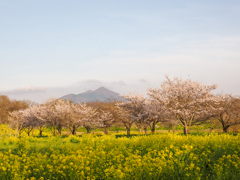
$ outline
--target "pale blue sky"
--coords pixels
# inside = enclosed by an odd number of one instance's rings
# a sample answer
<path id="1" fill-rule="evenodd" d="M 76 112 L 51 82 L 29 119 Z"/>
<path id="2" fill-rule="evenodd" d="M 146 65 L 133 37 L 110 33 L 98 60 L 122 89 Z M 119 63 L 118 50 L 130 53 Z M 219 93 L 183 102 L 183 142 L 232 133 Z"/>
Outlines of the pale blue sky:
<path id="1" fill-rule="evenodd" d="M 219 84 L 218 92 L 231 93 L 240 95 L 240 22 L 240 1 L 218 1 L 204 0 L 192 1 L 155 1 L 151 0 L 145 1 L 138 0 L 104 1 L 38 0 L 0 0 L 0 93 L 7 94 L 12 98 L 19 99 L 28 99 L 40 102 L 51 96 L 59 97 L 71 93 L 80 93 L 89 89 L 95 89 L 100 86 L 104 86 L 116 92 L 123 93 L 130 91 L 137 93 L 145 93 L 147 88 L 151 86 L 158 87 L 166 74 L 179 77 L 188 78 L 208 84 L 215 83 Z"/>

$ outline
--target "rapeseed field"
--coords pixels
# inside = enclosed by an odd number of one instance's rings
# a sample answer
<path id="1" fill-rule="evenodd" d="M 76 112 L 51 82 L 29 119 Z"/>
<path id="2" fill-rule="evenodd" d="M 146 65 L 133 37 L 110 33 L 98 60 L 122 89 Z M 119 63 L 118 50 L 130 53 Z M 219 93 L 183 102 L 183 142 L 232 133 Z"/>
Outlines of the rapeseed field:
<path id="1" fill-rule="evenodd" d="M 109 180 L 116 179 L 136 180 L 182 179 L 186 180 L 211 179 L 217 180 L 228 179 L 240 179 L 240 135 L 220 134 L 189 135 L 162 133 L 163 134 L 143 135 L 137 135 L 129 137 L 124 134 L 117 134 L 99 136 L 89 135 L 84 135 L 81 137 L 72 136 L 66 137 L 23 137 L 19 138 L 9 137 L 2 137 L 0 144 L 0 180 L 11 179 L 17 180 L 28 179 L 50 180 L 69 179 L 73 180 L 78 179 L 82 180 L 89 179 Z"/>

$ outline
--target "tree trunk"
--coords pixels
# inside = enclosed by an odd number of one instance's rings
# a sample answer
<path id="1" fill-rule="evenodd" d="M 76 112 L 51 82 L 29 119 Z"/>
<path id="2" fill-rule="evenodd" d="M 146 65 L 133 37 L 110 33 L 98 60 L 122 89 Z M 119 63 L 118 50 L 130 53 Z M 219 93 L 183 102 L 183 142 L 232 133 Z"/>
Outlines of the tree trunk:
<path id="1" fill-rule="evenodd" d="M 74 124 L 72 131 L 72 135 L 76 135 L 76 126 Z"/>
<path id="2" fill-rule="evenodd" d="M 92 130 L 93 136 L 95 132 L 95 129 Z"/>
<path id="3" fill-rule="evenodd" d="M 153 123 L 151 127 L 151 133 L 155 133 L 155 123 Z"/>
<path id="4" fill-rule="evenodd" d="M 173 124 L 172 127 L 173 135 L 175 132 L 175 126 Z"/>
<path id="5" fill-rule="evenodd" d="M 223 132 L 226 133 L 228 132 L 228 128 L 231 126 L 223 126 Z"/>
<path id="6" fill-rule="evenodd" d="M 171 124 L 171 126 L 173 134 L 175 133 L 175 125 L 173 124 Z"/>
<path id="7" fill-rule="evenodd" d="M 53 132 L 52 130 L 54 137 L 56 134 L 56 129 L 57 128 L 53 127 Z"/>
<path id="8" fill-rule="evenodd" d="M 108 129 L 109 128 L 105 127 L 104 135 L 105 133 L 107 136 L 108 132 Z"/>
<path id="9" fill-rule="evenodd" d="M 61 135 L 62 128 L 63 127 L 59 125 L 57 128 L 59 135 Z"/>
<path id="10" fill-rule="evenodd" d="M 87 131 L 88 135 L 91 131 L 91 128 L 89 127 L 85 127 Z"/>
<path id="11" fill-rule="evenodd" d="M 127 133 L 127 135 L 130 135 L 130 128 L 126 127 Z"/>
<path id="12" fill-rule="evenodd" d="M 224 120 L 222 118 L 221 121 L 223 129 L 223 132 L 226 133 L 228 132 L 228 128 L 231 126 L 225 124 Z"/>
<path id="13" fill-rule="evenodd" d="M 170 123 L 168 126 L 168 133 L 170 133 L 172 126 Z"/>
<path id="14" fill-rule="evenodd" d="M 42 137 L 42 131 L 43 130 L 39 129 L 39 136 Z"/>
<path id="15" fill-rule="evenodd" d="M 144 127 L 145 135 L 147 134 L 147 127 Z"/>
<path id="16" fill-rule="evenodd" d="M 187 135 L 188 133 L 188 129 L 186 128 L 188 128 L 186 123 L 184 126 L 184 134 Z"/>
<path id="17" fill-rule="evenodd" d="M 188 135 L 189 134 L 191 126 L 189 126 L 187 130 Z"/>

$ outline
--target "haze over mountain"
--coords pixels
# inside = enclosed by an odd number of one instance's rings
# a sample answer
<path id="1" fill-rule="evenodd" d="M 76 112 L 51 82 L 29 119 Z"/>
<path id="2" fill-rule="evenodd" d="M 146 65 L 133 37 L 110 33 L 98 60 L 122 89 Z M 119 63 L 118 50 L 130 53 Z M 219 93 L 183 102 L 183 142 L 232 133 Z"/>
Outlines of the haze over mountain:
<path id="1" fill-rule="evenodd" d="M 123 100 L 120 96 L 119 93 L 114 92 L 107 89 L 103 87 L 101 87 L 93 91 L 91 90 L 85 91 L 87 92 L 82 93 L 75 95 L 77 94 L 69 94 L 61 97 L 60 99 L 71 100 L 73 100 L 74 103 L 78 103 L 94 101 L 107 101 L 108 99 Z"/>

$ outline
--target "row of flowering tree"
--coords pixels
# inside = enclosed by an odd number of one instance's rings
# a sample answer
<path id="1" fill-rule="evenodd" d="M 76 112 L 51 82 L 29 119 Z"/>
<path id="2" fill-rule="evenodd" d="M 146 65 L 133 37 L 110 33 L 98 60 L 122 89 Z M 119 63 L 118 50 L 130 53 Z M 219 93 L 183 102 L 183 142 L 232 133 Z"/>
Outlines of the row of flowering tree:
<path id="1" fill-rule="evenodd" d="M 142 127 L 146 130 L 150 126 L 153 133 L 155 130 L 155 125 L 160 122 L 173 125 L 182 125 L 184 129 L 184 133 L 188 134 L 191 126 L 194 124 L 199 124 L 212 119 L 217 119 L 222 125 L 224 133 L 226 132 L 230 126 L 240 124 L 240 101 L 239 97 L 234 97 L 230 95 L 215 95 L 211 92 L 217 88 L 217 84 L 209 85 L 189 80 L 184 80 L 180 78 L 175 78 L 171 80 L 167 75 L 166 80 L 162 83 L 160 88 L 149 88 L 147 93 L 149 97 L 145 98 L 144 96 L 131 94 L 120 96 L 128 101 L 118 103 L 119 113 L 123 118 L 127 118 L 128 126 L 126 126 L 128 135 L 130 132 L 130 128 L 133 123 Z"/>
<path id="2" fill-rule="evenodd" d="M 240 101 L 239 97 L 234 97 L 230 95 L 215 95 L 211 92 L 217 88 L 217 84 L 207 85 L 194 81 L 181 79 L 176 77 L 171 80 L 167 75 L 166 80 L 162 83 L 160 88 L 149 88 L 147 92 L 148 97 L 138 94 L 120 95 L 125 101 L 96 102 L 77 104 L 60 99 L 50 99 L 40 105 L 36 105 L 24 110 L 15 111 L 10 113 L 9 120 L 12 127 L 16 129 L 16 133 L 24 130 L 29 134 L 34 128 L 38 128 L 41 136 L 43 132 L 47 127 L 51 129 L 53 135 L 60 134 L 63 128 L 68 128 L 72 134 L 76 134 L 77 129 L 84 126 L 89 134 L 92 131 L 96 128 L 104 128 L 105 134 L 108 134 L 108 130 L 112 125 L 125 127 L 129 136 L 133 124 L 140 131 L 147 133 L 147 128 L 150 128 L 154 134 L 157 123 L 166 124 L 173 127 L 177 125 L 183 125 L 184 133 L 188 134 L 192 125 L 203 123 L 212 119 L 217 120 L 221 123 L 224 132 L 227 132 L 229 127 L 235 125 L 240 124 Z"/>
<path id="3" fill-rule="evenodd" d="M 103 124 L 109 122 L 107 121 L 112 121 L 111 117 L 108 112 L 103 111 L 99 112 L 94 108 L 84 103 L 80 104 L 75 104 L 70 101 L 66 101 L 61 99 L 49 99 L 41 105 L 36 105 L 24 110 L 16 111 L 10 113 L 9 117 L 9 121 L 12 128 L 16 129 L 16 133 L 20 133 L 25 130 L 29 136 L 31 131 L 35 128 L 39 129 L 40 134 L 38 135 L 42 136 L 42 132 L 47 128 L 51 129 L 53 135 L 61 134 L 62 128 L 67 128 L 70 130 L 71 134 L 75 135 L 78 128 L 82 126 L 86 128 L 88 132 L 97 127 L 99 128 L 106 126 Z"/>

